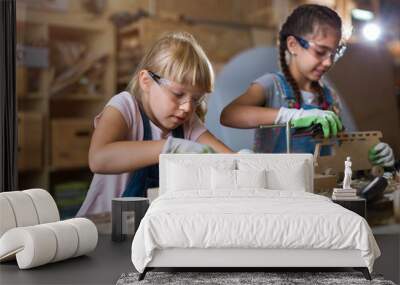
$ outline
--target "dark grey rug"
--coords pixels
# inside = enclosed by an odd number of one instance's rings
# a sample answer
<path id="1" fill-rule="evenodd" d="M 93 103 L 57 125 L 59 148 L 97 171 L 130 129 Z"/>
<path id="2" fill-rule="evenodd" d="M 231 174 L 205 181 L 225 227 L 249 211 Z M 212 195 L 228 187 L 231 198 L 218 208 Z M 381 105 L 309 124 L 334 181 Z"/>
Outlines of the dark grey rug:
<path id="1" fill-rule="evenodd" d="M 339 285 L 356 284 L 396 285 L 392 281 L 384 280 L 382 276 L 378 275 L 372 275 L 373 281 L 366 280 L 361 272 L 151 272 L 147 273 L 144 280 L 138 281 L 139 273 L 134 273 L 122 274 L 116 285 L 129 285 L 138 284 L 142 285 L 149 284 L 155 284 L 159 285 L 168 284 L 176 285 L 197 284 L 211 284 L 215 285 L 220 284 L 226 285 L 241 284 L 274 284 L 294 285 L 301 284 L 318 284 Z"/>

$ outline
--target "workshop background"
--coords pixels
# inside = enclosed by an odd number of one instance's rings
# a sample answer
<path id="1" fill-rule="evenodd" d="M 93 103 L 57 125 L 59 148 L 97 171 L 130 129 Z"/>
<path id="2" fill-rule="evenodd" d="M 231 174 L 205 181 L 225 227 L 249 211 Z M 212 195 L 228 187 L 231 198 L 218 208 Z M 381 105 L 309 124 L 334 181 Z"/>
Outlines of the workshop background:
<path id="1" fill-rule="evenodd" d="M 174 0 L 17 0 L 17 92 L 18 114 L 18 189 L 37 188 L 47 189 L 54 196 L 63 219 L 74 216 L 83 201 L 93 174 L 88 169 L 88 150 L 93 127 L 93 119 L 112 96 L 125 89 L 145 49 L 161 35 L 170 31 L 187 31 L 193 34 L 209 55 L 217 74 L 215 92 L 209 96 L 206 125 L 214 134 L 235 150 L 251 147 L 254 130 L 236 130 L 222 127 L 218 121 L 222 108 L 245 90 L 250 82 L 262 74 L 279 68 L 276 50 L 277 34 L 281 24 L 295 6 L 305 3 L 319 3 L 333 8 L 342 16 L 348 48 L 346 54 L 329 72 L 327 79 L 342 97 L 344 105 L 344 118 L 348 131 L 359 131 L 359 137 L 350 138 L 346 150 L 337 150 L 337 156 L 320 163 L 315 182 L 318 191 L 328 195 L 339 180 L 344 165 L 340 154 L 354 156 L 379 137 L 393 147 L 398 161 L 400 153 L 400 0 L 327 0 L 323 1 L 269 0 L 202 0 L 198 1 Z M 400 181 L 393 177 L 380 200 L 368 208 L 368 221 L 372 226 L 400 223 Z M 366 177 L 370 177 L 371 166 L 360 163 L 359 168 L 365 171 Z M 108 221 L 110 215 L 93 217 L 99 224 Z M 367 182 L 361 179 L 353 183 L 361 186 Z M 380 175 L 382 169 L 373 169 L 374 175 Z"/>

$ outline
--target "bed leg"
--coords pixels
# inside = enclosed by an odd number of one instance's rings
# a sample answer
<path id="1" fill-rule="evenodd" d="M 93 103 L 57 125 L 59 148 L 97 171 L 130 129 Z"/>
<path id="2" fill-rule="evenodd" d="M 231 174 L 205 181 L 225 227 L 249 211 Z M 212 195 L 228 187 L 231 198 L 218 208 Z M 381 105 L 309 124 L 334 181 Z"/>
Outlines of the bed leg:
<path id="1" fill-rule="evenodd" d="M 143 272 L 139 274 L 138 281 L 140 281 L 144 279 L 146 274 L 148 270 L 148 268 L 146 267 Z"/>
<path id="2" fill-rule="evenodd" d="M 367 267 L 358 267 L 353 269 L 356 269 L 354 270 L 360 271 L 362 272 L 365 278 L 366 279 L 368 280 L 372 280 L 371 276 Z"/>

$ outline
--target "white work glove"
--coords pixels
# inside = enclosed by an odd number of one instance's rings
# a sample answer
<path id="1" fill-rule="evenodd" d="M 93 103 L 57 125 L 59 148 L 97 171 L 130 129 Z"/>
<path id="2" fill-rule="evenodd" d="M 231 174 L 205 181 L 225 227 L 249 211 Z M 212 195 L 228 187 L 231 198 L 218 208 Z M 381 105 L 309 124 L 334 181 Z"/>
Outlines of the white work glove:
<path id="1" fill-rule="evenodd" d="M 379 165 L 385 167 L 393 167 L 395 162 L 393 151 L 391 147 L 386 143 L 380 142 L 371 148 L 368 153 L 369 161 L 374 165 Z"/>
<path id="2" fill-rule="evenodd" d="M 297 109 L 291 108 L 281 107 L 276 118 L 274 123 L 277 124 L 283 124 L 290 120 L 295 120 L 301 118 L 312 116 L 321 117 L 334 116 L 338 117 L 337 116 L 334 112 L 325 110 L 315 109 L 311 109 L 307 110 L 300 108 L 302 109 Z"/>
<path id="3" fill-rule="evenodd" d="M 306 110 L 302 109 L 293 109 L 281 107 L 275 120 L 275 124 L 282 124 L 291 121 L 291 127 L 298 128 L 302 128 L 309 127 L 316 124 L 320 124 L 322 128 L 323 132 L 325 138 L 332 136 L 336 136 L 338 131 L 341 131 L 343 128 L 342 124 L 338 116 L 334 112 L 325 110 L 315 109 Z"/>
<path id="4" fill-rule="evenodd" d="M 254 154 L 254 151 L 249 149 L 242 149 L 237 152 L 239 154 Z"/>
<path id="5" fill-rule="evenodd" d="M 176 138 L 169 136 L 167 140 L 163 147 L 162 152 L 163 153 L 215 153 L 215 152 L 210 146 L 198 143 L 188 140 Z"/>

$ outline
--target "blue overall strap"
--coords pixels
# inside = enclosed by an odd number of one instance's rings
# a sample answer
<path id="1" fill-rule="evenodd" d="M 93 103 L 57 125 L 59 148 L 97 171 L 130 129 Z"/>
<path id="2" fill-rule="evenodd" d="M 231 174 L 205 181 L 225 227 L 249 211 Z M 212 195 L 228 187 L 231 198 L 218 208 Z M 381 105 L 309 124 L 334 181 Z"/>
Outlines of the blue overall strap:
<path id="1" fill-rule="evenodd" d="M 334 103 L 334 102 L 330 88 L 326 85 L 324 83 L 323 88 L 323 94 L 325 98 L 325 100 L 328 104 L 330 108 Z"/>
<path id="2" fill-rule="evenodd" d="M 284 129 L 273 129 L 265 130 L 267 129 L 260 131 L 264 134 L 258 139 L 263 140 L 267 139 L 271 142 L 267 145 L 269 145 L 268 150 L 264 149 L 264 151 L 275 153 L 281 153 L 286 152 L 286 134 Z M 291 87 L 287 82 L 285 76 L 280 72 L 274 72 L 275 77 L 279 96 L 280 96 L 281 106 L 288 107 L 288 101 L 294 100 L 294 96 L 293 91 Z M 262 142 L 259 143 L 262 144 Z"/>
<path id="3" fill-rule="evenodd" d="M 291 152 L 296 153 L 312 153 L 314 149 L 315 145 L 311 137 L 304 137 L 298 138 L 292 137 Z M 283 74 L 277 71 L 276 75 L 280 86 L 281 92 L 283 92 L 282 97 L 284 99 L 282 107 L 290 108 L 289 102 L 295 100 L 293 90 Z M 277 129 L 273 130 L 275 134 L 275 138 L 274 142 L 273 153 L 282 153 L 286 152 L 287 148 L 286 141 L 286 133 L 285 129 Z M 300 108 L 304 108 L 308 109 L 309 106 L 303 103 Z"/>
<path id="4" fill-rule="evenodd" d="M 284 75 L 280 72 L 275 72 L 274 74 L 276 75 L 281 89 L 283 93 L 283 98 L 287 100 L 293 100 L 295 99 L 293 90 L 287 81 Z M 328 103 L 329 107 L 333 105 L 334 102 L 333 99 L 330 88 L 325 84 L 323 86 L 323 92 L 324 100 Z M 304 109 L 313 109 L 318 107 L 313 105 L 308 105 L 303 103 L 301 107 Z"/>
<path id="5" fill-rule="evenodd" d="M 147 193 L 146 191 L 148 188 L 157 187 L 159 186 L 159 172 L 158 163 L 153 165 L 147 166 L 136 170 L 131 174 L 125 189 L 123 193 L 122 197 L 145 197 Z M 143 140 L 146 141 L 152 140 L 152 134 L 151 129 L 150 122 L 147 116 L 139 106 L 139 108 L 143 124 L 144 133 Z M 179 138 L 184 138 L 183 126 L 179 126 L 179 127 L 173 130 L 172 133 L 173 136 Z"/>
<path id="6" fill-rule="evenodd" d="M 286 130 L 283 128 L 277 128 L 275 129 L 268 129 L 258 130 L 259 134 L 262 134 L 262 137 L 256 137 L 258 144 L 263 147 L 262 152 L 283 153 L 287 151 L 286 142 Z M 296 102 L 293 90 L 283 74 L 280 72 L 275 72 L 276 86 L 277 97 L 275 98 L 278 100 L 274 106 L 276 108 L 282 107 L 293 108 L 293 104 Z M 315 148 L 315 140 L 310 136 L 305 136 L 301 137 L 292 137 L 291 153 L 313 153 Z M 333 105 L 333 100 L 329 88 L 324 84 L 324 101 L 328 104 L 327 108 Z M 303 102 L 299 107 L 307 110 L 316 108 L 320 110 L 321 106 L 310 104 L 306 104 Z M 267 139 L 268 143 L 265 142 Z"/>
<path id="7" fill-rule="evenodd" d="M 274 74 L 276 75 L 281 89 L 282 89 L 283 94 L 282 94 L 286 100 L 296 99 L 294 97 L 293 89 L 291 87 L 288 83 L 284 75 L 280 72 L 275 72 Z"/>

